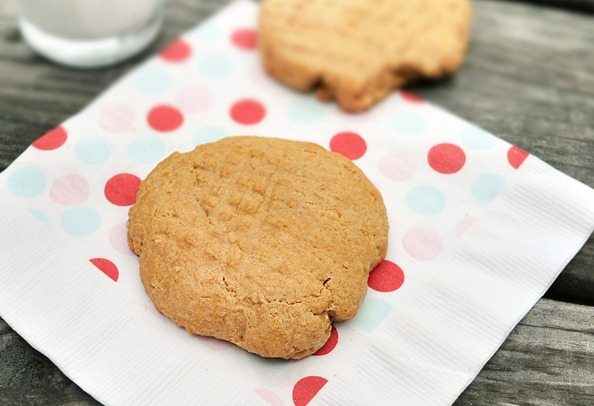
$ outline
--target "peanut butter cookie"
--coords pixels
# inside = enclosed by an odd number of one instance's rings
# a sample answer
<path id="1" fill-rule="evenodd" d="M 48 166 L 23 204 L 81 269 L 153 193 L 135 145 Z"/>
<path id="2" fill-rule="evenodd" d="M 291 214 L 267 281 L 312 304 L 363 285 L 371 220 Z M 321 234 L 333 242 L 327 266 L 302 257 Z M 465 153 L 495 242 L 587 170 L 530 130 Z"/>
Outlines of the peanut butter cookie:
<path id="1" fill-rule="evenodd" d="M 271 138 L 240 136 L 200 146 L 188 153 L 174 153 L 159 164 L 142 183 L 136 203 L 129 211 L 128 238 L 130 247 L 140 258 L 140 276 L 147 293 L 160 311 L 191 333 L 223 339 L 262 356 L 299 359 L 313 353 L 322 346 L 329 337 L 332 321 L 346 320 L 355 316 L 365 296 L 369 271 L 386 256 L 388 226 L 386 211 L 380 193 L 351 161 L 316 144 Z"/>
<path id="2" fill-rule="evenodd" d="M 471 13 L 469 0 L 263 0 L 259 23 L 259 41 L 264 67 L 273 76 L 282 82 L 301 91 L 315 90 L 321 99 L 336 99 L 343 109 L 349 111 L 365 110 L 383 98 L 393 89 L 420 78 L 436 79 L 453 73 L 461 66 L 468 42 Z"/>

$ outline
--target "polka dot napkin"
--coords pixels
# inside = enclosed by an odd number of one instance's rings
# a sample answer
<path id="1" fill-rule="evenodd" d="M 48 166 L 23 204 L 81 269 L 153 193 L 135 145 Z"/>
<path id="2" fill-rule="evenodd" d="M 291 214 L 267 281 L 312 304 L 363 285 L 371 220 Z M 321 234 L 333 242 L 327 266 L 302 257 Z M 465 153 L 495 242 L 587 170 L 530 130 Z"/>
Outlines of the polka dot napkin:
<path id="1" fill-rule="evenodd" d="M 594 224 L 594 191 L 561 173 L 526 152 L 406 92 L 395 93 L 367 114 L 349 115 L 308 95 L 296 94 L 268 78 L 260 66 L 257 51 L 256 4 L 240 0 L 179 39 L 113 86 L 83 111 L 42 136 L 0 176 L 0 315 L 22 336 L 100 402 L 112 405 L 259 404 L 268 405 L 342 404 L 363 405 L 386 404 L 449 404 L 469 384 L 496 349 L 586 240 Z M 263 359 L 218 340 L 188 335 L 157 312 L 145 294 L 138 277 L 138 261 L 126 245 L 126 218 L 142 178 L 166 155 L 235 134 L 261 134 L 316 142 L 353 160 L 383 193 L 390 220 L 388 257 L 370 274 L 368 294 L 355 320 L 336 324 L 328 343 L 314 355 L 296 362 Z"/>

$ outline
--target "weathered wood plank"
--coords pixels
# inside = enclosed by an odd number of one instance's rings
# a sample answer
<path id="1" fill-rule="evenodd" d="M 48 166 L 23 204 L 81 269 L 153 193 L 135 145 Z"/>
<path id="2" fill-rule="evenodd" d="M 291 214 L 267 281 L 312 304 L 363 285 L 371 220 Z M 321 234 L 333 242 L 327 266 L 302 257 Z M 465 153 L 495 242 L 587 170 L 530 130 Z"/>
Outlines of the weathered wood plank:
<path id="1" fill-rule="evenodd" d="M 555 7 L 560 8 L 569 9 L 581 12 L 594 12 L 594 0 L 505 0 L 508 1 L 514 1 L 532 3 L 536 5 L 545 6 Z"/>
<path id="2" fill-rule="evenodd" d="M 478 405 L 511 404 L 534 405 L 583 405 L 594 404 L 594 308 L 542 299 L 514 330 L 500 349 L 492 358 L 478 376 L 457 401 L 457 405 Z"/>
<path id="3" fill-rule="evenodd" d="M 44 356 L 32 348 L 0 319 L 0 404 L 8 406 L 15 405 L 57 405 L 69 404 L 94 405 L 98 404 L 94 400 L 66 377 Z"/>

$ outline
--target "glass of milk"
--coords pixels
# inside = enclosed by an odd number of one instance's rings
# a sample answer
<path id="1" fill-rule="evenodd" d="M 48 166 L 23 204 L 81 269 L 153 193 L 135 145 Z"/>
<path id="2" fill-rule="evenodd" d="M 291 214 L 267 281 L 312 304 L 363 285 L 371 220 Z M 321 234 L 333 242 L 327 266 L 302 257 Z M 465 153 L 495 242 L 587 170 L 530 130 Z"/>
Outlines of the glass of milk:
<path id="1" fill-rule="evenodd" d="M 137 53 L 153 41 L 161 28 L 163 12 L 163 0 L 19 0 L 19 25 L 26 40 L 35 51 L 51 60 L 66 65 L 76 67 L 98 67 L 117 63 Z"/>

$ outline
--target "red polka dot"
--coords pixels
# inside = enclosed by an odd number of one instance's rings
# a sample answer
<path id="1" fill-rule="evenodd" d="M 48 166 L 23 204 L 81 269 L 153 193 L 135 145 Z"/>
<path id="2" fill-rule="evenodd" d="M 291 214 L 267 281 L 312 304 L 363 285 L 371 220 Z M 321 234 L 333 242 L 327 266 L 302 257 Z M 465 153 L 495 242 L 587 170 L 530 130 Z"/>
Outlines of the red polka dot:
<path id="1" fill-rule="evenodd" d="M 103 258 L 93 258 L 88 260 L 96 267 L 111 279 L 114 281 L 117 281 L 119 277 L 119 272 L 117 266 L 111 261 L 107 259 Z"/>
<path id="2" fill-rule="evenodd" d="M 299 380 L 295 385 L 293 389 L 292 395 L 293 401 L 295 406 L 304 406 L 308 404 L 322 388 L 328 381 L 328 380 L 322 377 L 316 376 L 308 376 Z"/>
<path id="3" fill-rule="evenodd" d="M 378 264 L 370 274 L 368 280 L 368 286 L 376 291 L 385 292 L 389 292 L 397 290 L 403 284 L 404 278 L 404 274 L 401 268 L 394 263 L 388 260 L 384 260 L 379 264 Z"/>
<path id="4" fill-rule="evenodd" d="M 148 124 L 157 131 L 164 132 L 173 131 L 182 125 L 184 118 L 181 112 L 175 107 L 168 105 L 159 105 L 152 108 L 149 112 L 147 118 Z"/>
<path id="5" fill-rule="evenodd" d="M 511 146 L 507 153 L 507 157 L 508 161 L 513 168 L 518 169 L 522 164 L 527 157 L 528 157 L 529 153 L 516 146 Z"/>
<path id="6" fill-rule="evenodd" d="M 337 330 L 333 325 L 332 327 L 330 335 L 330 336 L 324 346 L 322 347 L 315 353 L 312 355 L 319 356 L 325 355 L 329 353 L 334 349 L 337 344 L 338 340 L 338 334 Z"/>
<path id="7" fill-rule="evenodd" d="M 110 178 L 105 185 L 104 192 L 107 199 L 113 204 L 119 206 L 129 206 L 134 204 L 136 200 L 136 197 L 141 181 L 137 176 L 127 173 L 121 173 Z"/>
<path id="8" fill-rule="evenodd" d="M 401 91 L 400 93 L 403 99 L 408 102 L 411 103 L 422 103 L 423 99 L 419 96 L 409 91 Z"/>
<path id="9" fill-rule="evenodd" d="M 256 30 L 249 28 L 241 28 L 234 31 L 231 36 L 231 40 L 234 45 L 239 48 L 243 50 L 253 50 L 257 48 L 257 44 L 258 38 Z"/>
<path id="10" fill-rule="evenodd" d="M 67 138 L 67 134 L 64 128 L 60 126 L 58 126 L 45 134 L 33 142 L 32 146 L 40 150 L 53 150 L 58 148 L 65 143 Z"/>
<path id="11" fill-rule="evenodd" d="M 230 110 L 230 115 L 233 120 L 240 124 L 249 125 L 255 124 L 261 121 L 266 116 L 266 109 L 259 101 L 252 99 L 242 99 L 233 104 Z"/>
<path id="12" fill-rule="evenodd" d="M 352 160 L 358 159 L 363 156 L 367 148 L 365 140 L 358 134 L 353 132 L 342 132 L 333 136 L 330 142 L 330 147 L 331 151 L 339 153 Z"/>
<path id="13" fill-rule="evenodd" d="M 453 144 L 447 143 L 444 143 L 433 146 L 428 153 L 428 161 L 430 166 L 436 171 L 445 174 L 452 174 L 461 170 L 465 163 L 466 158 L 463 150 L 459 147 Z"/>
<path id="14" fill-rule="evenodd" d="M 160 53 L 161 58 L 167 61 L 172 62 L 179 62 L 183 61 L 188 58 L 191 52 L 191 49 L 188 43 L 181 39 L 177 39 L 171 43 L 164 49 Z"/>

